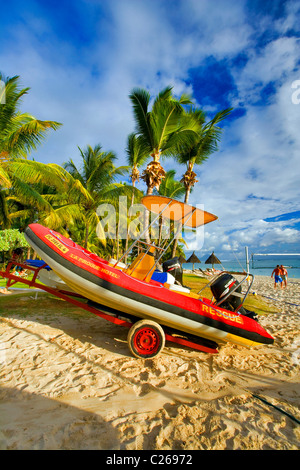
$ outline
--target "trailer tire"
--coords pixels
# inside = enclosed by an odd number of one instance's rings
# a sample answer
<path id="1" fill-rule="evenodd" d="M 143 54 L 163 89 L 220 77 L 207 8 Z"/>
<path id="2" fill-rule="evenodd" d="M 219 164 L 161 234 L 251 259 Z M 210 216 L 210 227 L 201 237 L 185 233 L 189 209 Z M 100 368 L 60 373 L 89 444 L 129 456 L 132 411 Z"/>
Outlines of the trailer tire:
<path id="1" fill-rule="evenodd" d="M 151 320 L 142 320 L 137 322 L 130 328 L 127 339 L 130 351 L 135 357 L 142 358 L 151 358 L 157 356 L 162 350 L 165 344 L 165 335 L 163 330 L 161 326 L 157 323 Z"/>

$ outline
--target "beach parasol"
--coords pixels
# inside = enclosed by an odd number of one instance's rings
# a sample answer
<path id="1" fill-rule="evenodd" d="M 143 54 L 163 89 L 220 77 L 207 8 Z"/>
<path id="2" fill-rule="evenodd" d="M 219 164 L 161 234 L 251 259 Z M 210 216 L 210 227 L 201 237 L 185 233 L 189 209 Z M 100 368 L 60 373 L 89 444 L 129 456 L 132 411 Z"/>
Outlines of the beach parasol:
<path id="1" fill-rule="evenodd" d="M 211 264 L 212 266 L 212 268 L 214 268 L 214 264 L 222 264 L 220 260 L 215 256 L 214 252 L 212 252 L 212 253 L 209 257 L 205 262 L 205 264 Z"/>
<path id="2" fill-rule="evenodd" d="M 193 271 L 194 269 L 194 263 L 201 263 L 201 262 L 195 254 L 194 251 L 193 253 L 187 261 L 187 263 L 192 263 L 193 265 Z"/>
<path id="3" fill-rule="evenodd" d="M 186 263 L 186 258 L 185 260 L 184 256 L 180 255 L 179 259 L 179 263 L 181 264 Z"/>

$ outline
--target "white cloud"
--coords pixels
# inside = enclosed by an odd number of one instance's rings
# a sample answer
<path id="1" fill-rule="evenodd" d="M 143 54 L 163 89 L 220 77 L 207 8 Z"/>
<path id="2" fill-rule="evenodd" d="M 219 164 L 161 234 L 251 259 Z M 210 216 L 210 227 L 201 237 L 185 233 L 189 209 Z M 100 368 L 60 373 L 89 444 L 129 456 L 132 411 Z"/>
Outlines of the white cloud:
<path id="1" fill-rule="evenodd" d="M 232 71 L 234 77 L 238 88 L 238 97 L 235 102 L 252 103 L 261 100 L 261 93 L 266 85 L 270 83 L 277 87 L 283 84 L 290 76 L 293 72 L 298 62 L 300 45 L 299 40 L 294 37 L 282 37 L 268 43 L 264 48 L 258 49 L 252 49 L 248 51 L 250 57 L 245 67 L 241 70 Z"/>
<path id="2" fill-rule="evenodd" d="M 198 65 L 200 60 L 210 55 L 213 55 L 218 58 L 230 57 L 244 50 L 247 46 L 253 29 L 247 23 L 247 14 L 245 8 L 246 3 L 242 0 L 238 2 L 233 2 L 225 0 L 215 0 L 212 7 L 211 0 L 187 0 L 184 2 L 180 2 L 176 15 L 178 22 L 178 32 L 179 36 L 182 29 L 192 45 L 190 49 L 191 57 L 194 57 L 194 65 Z M 180 27 L 180 21 L 184 20 L 184 28 Z"/>
<path id="3" fill-rule="evenodd" d="M 261 240 L 260 247 L 267 247 L 276 244 L 282 244 L 299 243 L 300 241 L 299 231 L 289 228 L 282 229 L 278 227 L 274 227 L 271 231 L 267 231 L 263 236 Z"/>

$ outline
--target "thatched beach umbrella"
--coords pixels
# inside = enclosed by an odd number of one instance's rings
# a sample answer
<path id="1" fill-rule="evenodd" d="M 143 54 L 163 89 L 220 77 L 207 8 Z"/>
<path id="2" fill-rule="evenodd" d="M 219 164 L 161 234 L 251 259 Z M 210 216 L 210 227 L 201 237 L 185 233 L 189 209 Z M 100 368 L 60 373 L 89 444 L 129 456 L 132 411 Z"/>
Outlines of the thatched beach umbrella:
<path id="1" fill-rule="evenodd" d="M 194 251 L 193 253 L 187 261 L 187 263 L 193 263 L 193 271 L 194 269 L 194 263 L 201 263 L 201 262 L 195 254 Z"/>
<path id="2" fill-rule="evenodd" d="M 205 262 L 205 264 L 211 264 L 212 266 L 212 268 L 214 268 L 214 264 L 222 264 L 220 260 L 215 256 L 214 252 L 212 252 L 212 253 L 209 257 Z"/>
<path id="3" fill-rule="evenodd" d="M 185 260 L 184 256 L 180 255 L 179 259 L 179 263 L 181 264 L 186 263 L 186 258 Z"/>

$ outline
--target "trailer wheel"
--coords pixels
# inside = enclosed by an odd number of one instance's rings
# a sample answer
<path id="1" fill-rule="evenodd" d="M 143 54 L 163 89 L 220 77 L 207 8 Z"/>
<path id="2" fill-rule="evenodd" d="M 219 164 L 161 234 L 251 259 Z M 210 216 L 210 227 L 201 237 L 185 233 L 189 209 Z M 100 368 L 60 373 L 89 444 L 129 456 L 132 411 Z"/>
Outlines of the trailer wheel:
<path id="1" fill-rule="evenodd" d="M 155 322 L 150 320 L 142 320 L 135 323 L 130 329 L 127 337 L 129 348 L 131 352 L 135 357 L 142 358 L 150 358 L 154 357 L 160 353 L 163 348 L 165 344 L 165 335 L 163 330 L 161 326 Z"/>

